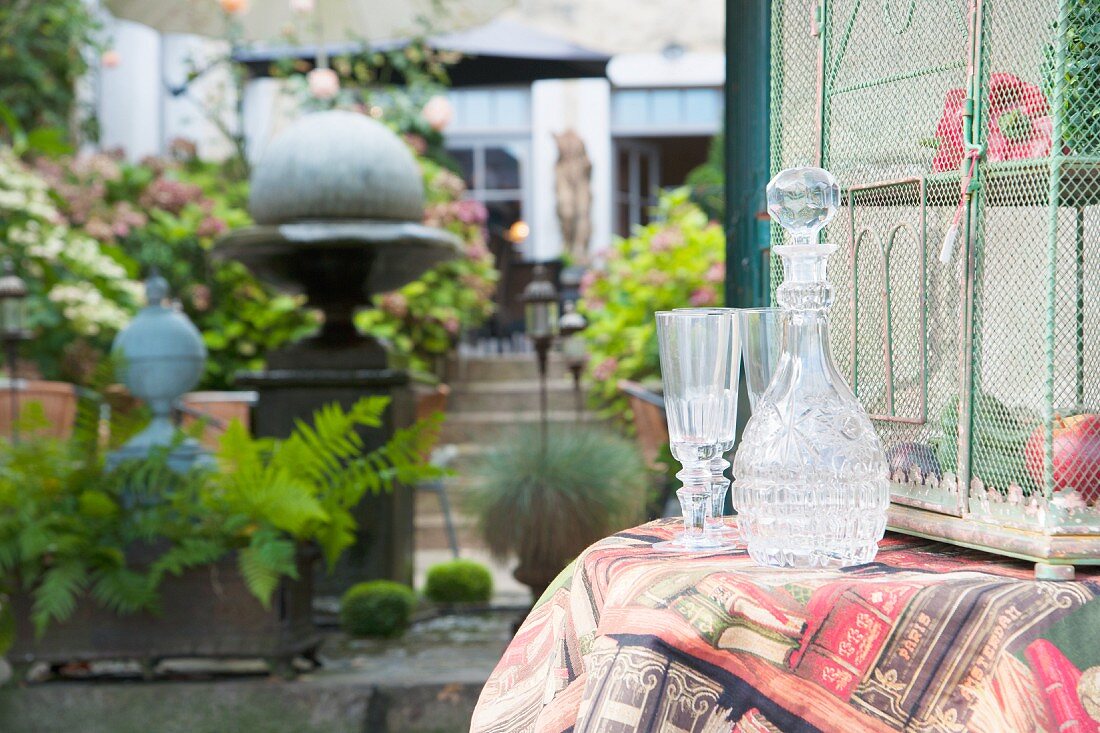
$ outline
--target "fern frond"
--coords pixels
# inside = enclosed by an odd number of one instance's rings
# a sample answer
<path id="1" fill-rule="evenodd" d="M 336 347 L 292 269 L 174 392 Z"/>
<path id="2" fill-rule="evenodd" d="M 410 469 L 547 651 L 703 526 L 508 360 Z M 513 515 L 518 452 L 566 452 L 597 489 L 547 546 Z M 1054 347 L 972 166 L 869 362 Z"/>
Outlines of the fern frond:
<path id="1" fill-rule="evenodd" d="M 32 619 L 37 635 L 41 636 L 51 621 L 62 622 L 69 618 L 76 608 L 78 595 L 85 587 L 88 579 L 84 565 L 78 561 L 70 561 L 51 568 L 44 573 L 40 582 L 33 592 L 34 600 L 32 610 Z"/>
<path id="2" fill-rule="evenodd" d="M 185 538 L 163 554 L 150 566 L 150 576 L 156 586 L 165 574 L 179 575 L 191 568 L 212 563 L 221 558 L 225 554 L 226 549 L 223 543 L 212 539 L 202 538 Z"/>
<path id="3" fill-rule="evenodd" d="M 156 584 L 151 577 L 125 567 L 116 567 L 96 571 L 93 576 L 91 595 L 105 608 L 121 614 L 131 613 L 141 610 L 150 610 L 155 608 L 159 599 Z"/>
<path id="4" fill-rule="evenodd" d="M 261 531 L 254 534 L 248 547 L 241 549 L 238 554 L 238 567 L 250 591 L 261 603 L 265 608 L 269 608 L 272 595 L 278 586 L 281 576 L 285 575 L 297 579 L 297 569 L 295 561 L 295 545 L 290 541 L 280 537 L 275 532 Z"/>

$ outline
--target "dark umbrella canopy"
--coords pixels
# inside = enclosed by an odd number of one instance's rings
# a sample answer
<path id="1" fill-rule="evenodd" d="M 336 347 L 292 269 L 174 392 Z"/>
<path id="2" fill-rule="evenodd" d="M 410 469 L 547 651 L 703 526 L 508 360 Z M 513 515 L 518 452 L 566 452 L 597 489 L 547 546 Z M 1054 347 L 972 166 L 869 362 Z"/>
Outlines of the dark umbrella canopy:
<path id="1" fill-rule="evenodd" d="M 575 44 L 514 21 L 499 19 L 469 30 L 428 37 L 427 44 L 436 50 L 462 53 L 462 59 L 447 70 L 453 87 L 528 83 L 542 79 L 597 78 L 605 76 L 610 56 Z M 296 58 L 315 63 L 320 47 L 305 45 L 242 50 L 235 54 L 235 60 L 248 66 L 255 76 L 267 76 L 272 61 L 284 58 Z M 324 48 L 330 57 L 362 50 L 361 44 L 332 44 Z M 375 42 L 370 48 L 376 50 L 390 50 L 407 45 L 407 40 Z"/>

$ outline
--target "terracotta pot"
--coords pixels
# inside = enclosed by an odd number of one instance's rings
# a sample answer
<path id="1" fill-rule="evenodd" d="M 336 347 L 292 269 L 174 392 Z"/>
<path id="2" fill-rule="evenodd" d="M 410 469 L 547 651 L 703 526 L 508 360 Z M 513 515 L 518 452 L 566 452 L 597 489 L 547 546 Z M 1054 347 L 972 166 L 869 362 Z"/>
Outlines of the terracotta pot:
<path id="1" fill-rule="evenodd" d="M 251 426 L 251 411 L 259 396 L 255 391 L 203 391 L 188 393 L 179 400 L 184 409 L 180 426 L 185 429 L 189 426 L 201 420 L 206 420 L 206 425 L 200 438 L 201 443 L 212 450 L 217 448 L 220 437 L 233 420 L 237 420 L 249 431 Z"/>
<path id="2" fill-rule="evenodd" d="M 30 403 L 38 403 L 42 408 L 49 426 L 40 433 L 62 439 L 72 436 L 77 412 L 78 395 L 75 385 L 63 382 L 16 379 L 15 388 L 19 415 Z M 0 435 L 11 436 L 13 426 L 11 381 L 5 380 L 0 383 Z"/>

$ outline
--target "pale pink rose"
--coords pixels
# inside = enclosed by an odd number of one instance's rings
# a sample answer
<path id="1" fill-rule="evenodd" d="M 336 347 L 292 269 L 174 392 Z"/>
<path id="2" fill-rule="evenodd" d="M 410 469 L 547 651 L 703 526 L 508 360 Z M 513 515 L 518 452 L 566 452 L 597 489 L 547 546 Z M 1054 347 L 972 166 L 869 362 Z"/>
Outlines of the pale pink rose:
<path id="1" fill-rule="evenodd" d="M 292 12 L 302 14 L 310 13 L 315 9 L 315 0 L 289 0 L 289 6 Z"/>
<path id="2" fill-rule="evenodd" d="M 453 121 L 454 111 L 453 107 L 447 98 L 442 95 L 435 95 L 429 99 L 422 109 L 421 114 L 432 129 L 438 132 L 442 131 Z"/>
<path id="3" fill-rule="evenodd" d="M 102 53 L 100 60 L 102 68 L 112 69 L 118 67 L 121 62 L 121 55 L 116 49 L 108 49 Z"/>
<path id="4" fill-rule="evenodd" d="M 248 10 L 249 4 L 248 0 L 220 0 L 221 9 L 227 14 L 232 15 L 240 15 L 246 13 Z"/>
<path id="5" fill-rule="evenodd" d="M 713 287 L 708 285 L 704 285 L 693 292 L 690 297 L 690 302 L 693 307 L 701 307 L 715 304 L 717 301 L 717 294 Z"/>
<path id="6" fill-rule="evenodd" d="M 595 379 L 601 381 L 606 381 L 613 377 L 618 366 L 617 360 L 613 357 L 607 357 L 596 365 L 592 370 L 592 374 Z"/>
<path id="7" fill-rule="evenodd" d="M 311 70 L 307 76 L 308 86 L 310 94 L 315 98 L 323 100 L 329 100 L 335 97 L 340 91 L 340 81 L 338 76 L 334 70 L 322 67 Z"/>

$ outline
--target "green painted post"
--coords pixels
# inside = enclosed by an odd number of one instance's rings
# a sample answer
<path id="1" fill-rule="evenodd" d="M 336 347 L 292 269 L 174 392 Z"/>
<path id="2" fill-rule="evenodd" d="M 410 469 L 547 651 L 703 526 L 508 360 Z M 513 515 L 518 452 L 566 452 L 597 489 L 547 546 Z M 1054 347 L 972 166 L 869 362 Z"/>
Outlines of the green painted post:
<path id="1" fill-rule="evenodd" d="M 764 190 L 770 174 L 769 107 L 770 6 L 769 0 L 726 0 L 725 161 L 726 299 L 727 306 L 738 307 L 767 305 L 770 294 L 770 227 L 764 200 Z"/>

